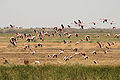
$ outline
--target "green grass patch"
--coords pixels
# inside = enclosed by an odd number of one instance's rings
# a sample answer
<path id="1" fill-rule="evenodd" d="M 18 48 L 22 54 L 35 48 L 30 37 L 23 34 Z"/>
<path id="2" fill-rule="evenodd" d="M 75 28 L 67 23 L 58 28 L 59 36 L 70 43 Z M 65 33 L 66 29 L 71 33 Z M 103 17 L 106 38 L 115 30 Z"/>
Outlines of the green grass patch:
<path id="1" fill-rule="evenodd" d="M 20 65 L 18 66 L 0 66 L 0 79 L 3 80 L 120 80 L 120 66 L 90 66 L 74 65 L 59 65 L 61 66 L 53 65 L 36 66 L 28 66 L 30 65 L 26 66 Z"/>

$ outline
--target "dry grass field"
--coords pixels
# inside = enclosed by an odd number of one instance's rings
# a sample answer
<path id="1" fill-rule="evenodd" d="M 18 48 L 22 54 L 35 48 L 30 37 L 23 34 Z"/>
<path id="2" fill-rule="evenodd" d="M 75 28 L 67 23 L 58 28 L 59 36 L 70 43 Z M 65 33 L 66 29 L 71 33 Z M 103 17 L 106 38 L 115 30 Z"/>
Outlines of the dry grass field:
<path id="1" fill-rule="evenodd" d="M 44 37 L 45 41 L 42 41 L 38 39 L 34 39 L 36 40 L 32 42 L 28 42 L 23 39 L 18 38 L 18 40 L 17 47 L 12 46 L 9 41 L 10 37 L 14 36 L 16 38 L 15 33 L 3 33 L 1 34 L 0 35 L 0 64 L 3 64 L 4 60 L 3 59 L 4 56 L 7 59 L 10 65 L 14 64 L 17 65 L 21 64 L 22 66 L 24 63 L 24 59 L 30 60 L 29 61 L 31 66 L 32 65 L 36 64 L 33 62 L 36 60 L 40 61 L 40 64 L 38 65 L 49 64 L 54 64 L 58 65 L 69 64 L 74 64 L 91 65 L 120 65 L 120 47 L 119 38 L 114 38 L 114 34 L 116 33 L 111 34 L 111 36 L 105 36 L 108 34 L 106 33 L 79 33 L 79 37 L 77 39 L 73 33 L 71 39 L 70 39 L 69 39 L 65 36 L 60 37 L 57 35 L 54 36 L 56 37 L 50 36 L 51 37 L 46 36 Z M 73 57 L 73 58 L 68 61 L 64 61 L 64 56 L 70 56 L 75 54 L 73 53 L 86 53 L 89 58 L 86 61 L 82 55 L 77 55 Z M 24 50 L 23 47 L 27 44 L 29 44 L 32 49 L 36 52 L 34 55 L 32 55 L 30 50 Z M 109 46 L 110 49 L 106 49 L 105 46 L 105 45 L 108 46 L 107 42 L 115 42 L 115 45 Z M 86 34 L 87 35 L 90 35 L 90 41 L 81 41 L 81 39 L 85 39 Z M 99 48 L 98 44 L 95 42 L 100 41 L 103 45 L 104 43 L 103 49 Z M 39 47 L 37 48 L 33 47 L 38 43 L 39 43 L 43 44 L 43 47 Z M 58 58 L 47 57 L 49 56 L 47 55 L 52 55 L 53 54 L 58 54 Z M 63 54 L 59 54 L 62 48 L 63 50 L 64 48 L 64 52 Z M 73 51 L 74 48 L 78 48 L 78 51 L 76 52 Z M 94 50 L 98 53 L 95 55 L 93 55 L 93 52 Z M 109 52 L 106 54 L 104 54 L 104 50 L 106 50 Z M 96 34 L 97 34 L 101 37 L 95 38 L 95 37 Z M 66 40 L 67 42 L 65 45 L 63 42 L 63 40 Z M 97 64 L 94 64 L 93 61 L 97 61 Z M 75 45 L 75 44 L 78 40 L 79 44 Z M 71 43 L 69 43 L 70 40 L 73 42 Z"/>
<path id="2" fill-rule="evenodd" d="M 20 32 L 22 35 L 24 32 L 32 34 L 32 36 L 36 35 L 30 28 L 30 30 L 19 30 L 17 31 L 13 29 L 14 32 L 8 30 L 8 32 L 4 32 L 2 29 L 3 32 L 0 33 L 0 80 L 120 80 L 120 41 L 119 37 L 117 38 L 114 37 L 115 33 L 119 35 L 119 30 L 99 30 L 82 30 L 78 33 L 80 37 L 75 37 L 76 29 L 74 33 L 70 33 L 73 34 L 69 40 L 65 35 L 61 37 L 57 34 L 56 33 L 54 37 L 53 36 L 47 37 L 49 36 L 43 36 L 44 41 L 39 40 L 41 39 L 36 38 L 31 42 L 27 42 L 26 39 L 17 38 L 17 47 L 14 46 L 9 42 L 11 37 L 15 37 L 16 39 L 16 32 Z M 86 42 L 85 38 L 86 34 L 90 36 L 90 40 Z M 87 57 L 89 58 L 85 60 L 83 55 L 77 53 L 86 53 Z M 58 58 L 48 57 L 48 55 L 52 55 L 54 55 L 52 54 L 57 54 Z M 43 45 L 43 47 L 39 47 L 35 48 L 35 45 L 39 43 Z M 29 65 L 25 65 L 24 62 L 25 58 L 29 61 Z M 25 50 L 24 49 L 25 44 L 26 45 L 30 45 L 30 50 L 29 48 Z M 69 57 L 69 61 L 65 61 L 64 58 L 65 56 Z M 101 49 L 98 45 L 97 41 L 101 43 L 102 47 Z M 4 58 L 10 63 L 8 64 L 4 64 L 5 60 L 2 58 Z M 63 54 L 59 54 L 61 51 L 62 48 L 65 52 Z M 35 51 L 35 55 L 32 55 L 31 50 Z M 35 64 L 35 60 L 40 62 L 40 64 Z M 78 50 L 77 52 L 73 51 L 74 48 L 77 48 Z M 93 51 L 96 51 L 97 54 L 93 55 Z M 67 43 L 65 45 L 63 40 L 66 40 Z M 109 32 L 111 36 L 106 36 Z M 107 42 L 108 42 L 112 45 L 110 47 Z M 95 35 L 99 35 L 101 37 L 96 37 Z M 75 46 L 76 42 L 80 42 L 77 45 L 76 44 Z M 105 55 L 104 51 L 105 51 L 107 50 L 107 52 Z M 81 39 L 85 39 L 82 42 Z M 110 48 L 110 49 L 105 48 L 107 47 L 106 46 Z M 74 57 L 70 59 L 70 56 Z M 112 44 L 114 41 L 114 45 Z M 72 43 L 69 42 L 72 41 Z"/>

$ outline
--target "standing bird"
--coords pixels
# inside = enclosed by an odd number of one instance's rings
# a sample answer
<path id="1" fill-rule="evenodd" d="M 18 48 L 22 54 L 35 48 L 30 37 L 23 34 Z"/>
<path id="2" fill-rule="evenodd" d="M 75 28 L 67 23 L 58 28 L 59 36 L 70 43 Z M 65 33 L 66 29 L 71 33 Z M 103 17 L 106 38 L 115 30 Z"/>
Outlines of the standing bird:
<path id="1" fill-rule="evenodd" d="M 107 50 L 105 50 L 104 53 L 105 55 L 107 52 Z"/>
<path id="2" fill-rule="evenodd" d="M 110 47 L 112 45 L 108 42 L 107 42 Z"/>
<path id="3" fill-rule="evenodd" d="M 96 51 L 93 51 L 93 54 L 97 54 Z"/>
<path id="4" fill-rule="evenodd" d="M 76 48 L 74 48 L 73 51 L 77 52 L 79 50 Z"/>
<path id="5" fill-rule="evenodd" d="M 35 64 L 40 64 L 40 62 L 39 61 L 35 61 Z"/>
<path id="6" fill-rule="evenodd" d="M 44 46 L 43 45 L 39 43 L 36 45 L 35 44 L 35 48 L 40 47 Z"/>
<path id="7" fill-rule="evenodd" d="M 75 36 L 78 37 L 78 34 L 76 32 Z"/>
<path id="8" fill-rule="evenodd" d="M 111 34 L 109 33 L 105 36 L 111 36 Z"/>
<path id="9" fill-rule="evenodd" d="M 63 54 L 64 52 L 64 50 L 61 50 L 59 54 Z"/>
<path id="10" fill-rule="evenodd" d="M 65 41 L 67 40 L 62 40 L 64 41 L 64 44 L 68 43 Z"/>
<path id="11" fill-rule="evenodd" d="M 55 35 L 53 32 L 52 34 L 53 38 Z"/>
<path id="12" fill-rule="evenodd" d="M 86 56 L 86 53 L 80 53 L 81 55 Z"/>
<path id="13" fill-rule="evenodd" d="M 9 64 L 8 60 L 5 58 L 2 59 L 5 60 L 3 64 Z"/>
<path id="14" fill-rule="evenodd" d="M 78 40 L 75 44 L 75 45 L 79 44 Z"/>
<path id="15" fill-rule="evenodd" d="M 85 61 L 87 58 L 88 60 L 88 56 L 84 56 Z"/>
<path id="16" fill-rule="evenodd" d="M 59 32 L 59 36 L 61 37 L 62 36 Z"/>
<path id="17" fill-rule="evenodd" d="M 66 57 L 65 55 L 64 59 L 65 61 L 69 61 L 69 57 Z"/>
<path id="18" fill-rule="evenodd" d="M 50 55 L 48 55 L 48 57 L 53 57 Z"/>
<path id="19" fill-rule="evenodd" d="M 25 45 L 23 49 L 26 50 L 27 48 L 31 48 L 30 47 L 29 45 Z"/>
<path id="20" fill-rule="evenodd" d="M 110 43 L 113 45 L 115 45 L 115 42 Z"/>
<path id="21" fill-rule="evenodd" d="M 10 43 L 14 45 L 12 46 L 16 46 L 17 42 L 17 39 L 13 37 L 10 38 Z"/>
<path id="22" fill-rule="evenodd" d="M 107 49 L 111 49 L 107 46 L 106 47 Z"/>
<path id="23" fill-rule="evenodd" d="M 73 57 L 74 56 L 79 55 L 81 53 L 74 53 Z"/>
<path id="24" fill-rule="evenodd" d="M 24 59 L 24 64 L 27 65 L 29 64 L 29 61 L 26 59 Z"/>
<path id="25" fill-rule="evenodd" d="M 86 37 L 86 41 L 89 41 L 90 37 L 89 35 L 86 35 L 85 39 Z"/>
<path id="26" fill-rule="evenodd" d="M 97 64 L 97 61 L 93 61 L 94 64 Z"/>
<path id="27" fill-rule="evenodd" d="M 54 59 L 56 57 L 57 59 L 57 54 L 53 54 L 54 55 L 52 55 Z"/>
<path id="28" fill-rule="evenodd" d="M 29 38 L 27 38 L 26 41 L 30 42 L 32 40 Z"/>
<path id="29" fill-rule="evenodd" d="M 74 56 L 70 56 L 70 59 L 74 58 L 72 57 Z"/>
<path id="30" fill-rule="evenodd" d="M 37 52 L 34 51 L 32 51 L 31 54 L 33 55 Z"/>
<path id="31" fill-rule="evenodd" d="M 70 33 L 68 36 L 69 40 L 70 39 L 72 35 Z"/>
<path id="32" fill-rule="evenodd" d="M 97 41 L 97 45 L 98 44 L 101 49 L 102 47 L 101 43 Z"/>

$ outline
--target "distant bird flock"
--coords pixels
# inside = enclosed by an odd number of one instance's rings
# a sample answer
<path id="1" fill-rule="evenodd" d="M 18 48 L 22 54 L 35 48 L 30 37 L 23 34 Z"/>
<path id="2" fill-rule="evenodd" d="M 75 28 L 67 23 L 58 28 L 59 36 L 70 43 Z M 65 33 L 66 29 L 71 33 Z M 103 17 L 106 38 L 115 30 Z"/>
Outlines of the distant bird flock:
<path id="1" fill-rule="evenodd" d="M 57 26 L 53 27 L 53 31 L 54 30 L 52 33 L 45 32 L 45 28 L 42 28 L 43 31 L 41 31 L 33 30 L 33 33 L 29 34 L 26 34 L 16 33 L 16 37 L 12 37 L 11 35 L 10 41 L 11 45 L 15 46 L 16 47 L 17 47 L 17 43 L 18 43 L 17 39 L 19 38 L 22 39 L 26 39 L 27 42 L 31 42 L 35 40 L 36 39 L 38 39 L 45 42 L 45 38 L 44 40 L 43 36 L 48 36 L 48 37 L 52 36 L 54 37 L 57 33 L 59 36 L 60 37 L 64 35 L 64 36 L 68 36 L 66 37 L 71 41 L 69 42 L 65 41 L 67 40 L 63 40 L 64 45 L 65 44 L 68 43 L 72 43 L 71 36 L 73 36 L 77 38 L 78 36 L 79 38 L 79 34 L 77 33 L 74 35 L 64 31 L 65 28 L 74 28 L 69 24 L 65 26 L 67 27 L 64 26 L 66 25 L 62 24 L 61 23 L 60 27 L 55 27 Z M 82 52 L 80 53 L 76 53 L 78 52 L 78 48 L 76 46 L 73 50 L 75 53 L 72 55 L 68 56 L 64 56 L 63 59 L 64 61 L 68 61 L 76 56 L 81 55 L 82 55 L 85 60 L 89 59 L 89 57 L 86 53 Z M 96 45 L 105 53 L 103 54 L 107 54 L 109 49 L 111 49 L 109 48 L 117 43 L 114 42 L 109 42 L 108 40 L 107 44 L 109 45 L 106 45 L 99 41 L 97 41 Z M 106 19 L 100 19 L 101 23 L 104 24 L 108 24 L 112 25 L 112 27 L 112 29 L 116 29 L 115 25 L 114 27 L 113 24 L 115 24 L 115 22 L 105 18 Z M 79 20 L 75 21 L 73 21 L 72 24 L 74 24 L 76 26 L 82 28 L 80 29 L 84 29 L 84 27 L 87 27 L 84 23 L 83 21 Z M 65 50 L 61 49 L 61 51 L 56 54 L 52 53 L 54 54 L 50 54 L 46 57 L 51 58 L 59 58 L 57 57 L 66 53 Z M 30 50 L 31 54 L 32 55 L 36 55 L 36 51 L 32 48 L 31 47 L 31 46 L 27 44 L 28 45 L 24 45 L 23 48 L 23 50 L 28 50 L 26 49 Z M 81 41 L 90 41 L 91 37 L 90 35 L 86 35 L 84 39 L 81 39 Z M 33 47 L 35 48 L 39 48 L 44 46 L 44 43 L 36 43 L 38 44 Z M 25 65 L 29 64 L 29 61 L 26 59 L 24 59 L 24 63 Z M 9 64 L 8 60 L 6 58 L 2 58 L 5 60 L 4 64 Z M 119 38 L 120 34 L 116 34 L 115 33 L 114 38 Z M 90 24 L 96 25 L 100 23 L 93 22 L 90 22 Z M 97 51 L 95 49 L 92 54 L 95 55 L 97 55 Z M 40 64 L 40 61 L 35 60 L 37 61 L 33 62 L 36 64 Z M 93 64 L 97 64 L 100 63 L 94 60 L 93 63 Z M 75 41 L 75 45 L 76 45 L 80 44 L 78 40 L 76 43 Z M 100 37 L 99 35 L 94 35 L 95 38 Z M 11 23 L 10 26 L 11 28 L 15 28 L 14 27 Z M 105 36 L 112 36 L 109 33 Z M 92 29 L 96 29 L 95 27 Z M 34 33 L 34 37 L 33 35 Z"/>

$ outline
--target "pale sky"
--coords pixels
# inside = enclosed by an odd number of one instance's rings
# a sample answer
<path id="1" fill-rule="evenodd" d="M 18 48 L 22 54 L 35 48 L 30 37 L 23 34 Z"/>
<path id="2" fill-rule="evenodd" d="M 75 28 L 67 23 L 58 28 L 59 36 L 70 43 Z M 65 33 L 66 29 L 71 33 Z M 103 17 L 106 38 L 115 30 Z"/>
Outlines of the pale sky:
<path id="1" fill-rule="evenodd" d="M 13 24 L 17 26 L 28 27 L 38 27 L 45 26 L 49 27 L 58 26 L 61 24 L 71 24 L 74 20 L 78 20 L 79 19 L 83 21 L 85 21 L 85 23 L 88 23 L 94 21 L 99 22 L 99 19 L 102 18 L 110 18 L 108 19 L 113 20 L 117 23 L 116 26 L 120 28 L 119 23 L 120 25 L 120 9 L 119 11 L 120 5 L 120 0 L 0 0 L 0 27 L 8 26 L 9 24 Z"/>

